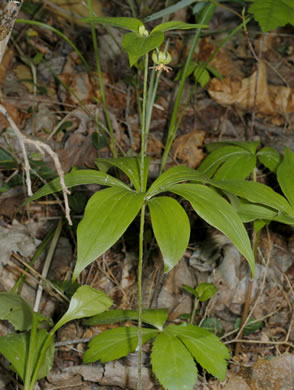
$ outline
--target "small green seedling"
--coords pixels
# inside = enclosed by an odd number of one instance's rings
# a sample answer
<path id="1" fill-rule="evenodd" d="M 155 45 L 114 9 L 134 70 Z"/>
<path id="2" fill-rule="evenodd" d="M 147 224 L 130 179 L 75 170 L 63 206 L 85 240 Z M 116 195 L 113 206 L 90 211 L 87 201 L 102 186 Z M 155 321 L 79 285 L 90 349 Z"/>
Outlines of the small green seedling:
<path id="1" fill-rule="evenodd" d="M 112 305 L 112 300 L 102 292 L 94 289 L 88 286 L 81 286 L 72 297 L 67 311 L 49 332 L 44 327 L 40 328 L 40 325 L 52 326 L 52 321 L 36 312 L 17 294 L 2 292 L 0 294 L 0 320 L 8 320 L 18 333 L 13 333 L 6 336 L 0 336 L 0 351 L 3 355 L 11 364 L 13 370 L 17 373 L 24 383 L 24 390 L 33 390 L 36 381 L 46 376 L 49 372 L 53 365 L 54 353 L 54 335 L 58 329 L 70 321 L 81 318 L 93 316 L 106 310 Z"/>
<path id="2" fill-rule="evenodd" d="M 210 373 L 221 380 L 225 380 L 226 370 L 226 361 L 230 356 L 229 350 L 219 340 L 214 334 L 205 329 L 186 323 L 179 325 L 165 325 L 168 314 L 167 309 L 159 309 L 155 310 L 144 310 L 142 314 L 142 321 L 150 326 L 142 329 L 144 343 L 152 340 L 151 365 L 154 373 L 162 386 L 168 390 L 182 389 L 193 390 L 197 377 L 198 370 L 195 361 Z M 84 356 L 84 363 L 92 363 L 99 360 L 103 363 L 121 358 L 136 350 L 138 343 L 138 329 L 132 326 L 110 329 L 93 338 Z M 111 310 L 84 321 L 84 325 L 97 325 L 134 320 L 138 320 L 138 312 L 129 310 Z"/>

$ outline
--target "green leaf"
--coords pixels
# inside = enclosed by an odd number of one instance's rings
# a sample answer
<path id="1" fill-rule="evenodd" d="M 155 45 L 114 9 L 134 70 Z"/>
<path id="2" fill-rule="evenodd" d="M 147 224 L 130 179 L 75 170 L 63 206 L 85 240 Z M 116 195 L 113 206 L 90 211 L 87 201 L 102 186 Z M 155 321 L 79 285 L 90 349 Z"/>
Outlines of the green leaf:
<path id="1" fill-rule="evenodd" d="M 267 32 L 283 26 L 289 23 L 294 25 L 294 4 L 293 0 L 254 0 L 253 4 L 249 8 L 249 12 L 253 13 L 256 21 L 258 21 L 263 32 Z"/>
<path id="2" fill-rule="evenodd" d="M 83 359 L 84 363 L 91 363 L 99 360 L 103 363 L 121 358 L 136 350 L 138 343 L 138 329 L 134 327 L 121 327 L 108 330 L 100 334 L 91 340 L 88 350 L 86 351 Z M 142 328 L 143 338 L 143 344 L 158 334 L 158 330 L 148 329 Z"/>
<path id="3" fill-rule="evenodd" d="M 138 320 L 138 312 L 135 310 L 112 310 L 96 315 L 82 322 L 85 325 L 92 325 L 111 324 L 115 323 L 128 321 L 133 320 Z M 163 326 L 167 319 L 168 315 L 168 309 L 144 309 L 142 315 L 142 321 L 157 328 L 157 329 L 162 330 Z"/>
<path id="4" fill-rule="evenodd" d="M 241 159 L 245 157 L 250 158 L 252 155 L 252 153 L 242 147 L 230 145 L 218 148 L 209 154 L 201 164 L 198 169 L 198 171 L 204 174 L 209 177 L 213 176 L 222 164 L 234 158 L 233 163 L 234 164 L 238 163 L 238 158 Z M 230 170 L 232 170 L 235 175 L 238 171 L 237 166 L 234 169 L 229 166 Z M 251 161 L 250 168 L 252 164 L 252 160 L 248 160 Z M 248 171 L 248 167 L 245 171 L 246 172 Z M 246 166 L 247 168 L 247 163 Z"/>
<path id="5" fill-rule="evenodd" d="M 216 149 L 220 149 L 224 147 L 225 146 L 237 146 L 246 150 L 252 154 L 256 154 L 256 151 L 259 145 L 260 145 L 260 141 L 226 141 L 222 142 L 213 142 L 205 145 L 206 149 L 210 153 L 216 150 Z"/>
<path id="6" fill-rule="evenodd" d="M 146 37 L 134 32 L 128 33 L 123 37 L 122 45 L 128 54 L 129 58 L 130 66 L 133 66 L 138 60 L 141 57 L 145 54 L 160 46 L 164 40 L 164 36 L 163 32 L 159 31 L 153 33 Z"/>
<path id="7" fill-rule="evenodd" d="M 230 359 L 230 354 L 228 348 L 212 333 L 202 328 L 186 323 L 178 326 L 174 325 L 170 325 L 168 326 L 170 333 L 180 338 L 185 345 L 196 360 L 204 369 L 222 381 L 225 379 L 227 367 L 226 359 Z"/>
<path id="8" fill-rule="evenodd" d="M 208 223 L 221 231 L 230 238 L 236 247 L 247 260 L 251 268 L 253 276 L 255 272 L 255 259 L 251 248 L 250 241 L 244 226 L 241 221 L 238 215 L 231 205 L 212 189 L 200 184 L 177 184 L 169 188 L 169 190 L 183 197 L 189 201 L 198 215 Z"/>
<path id="9" fill-rule="evenodd" d="M 178 11 L 179 10 L 192 4 L 196 1 L 194 0 L 183 0 L 179 1 L 175 4 L 170 6 L 151 15 L 147 16 L 144 20 L 144 22 L 147 22 L 159 19 L 169 15 Z"/>
<path id="10" fill-rule="evenodd" d="M 168 22 L 162 23 L 158 25 L 152 30 L 151 34 L 153 34 L 155 32 L 160 31 L 164 32 L 177 29 L 181 30 L 196 29 L 201 28 L 205 28 L 209 27 L 207 25 L 195 24 L 190 24 L 180 21 L 170 21 Z"/>
<path id="11" fill-rule="evenodd" d="M 0 148 L 0 168 L 11 169 L 16 168 L 18 165 L 16 160 L 7 152 L 4 149 Z"/>
<path id="12" fill-rule="evenodd" d="M 195 287 L 195 291 L 198 297 L 199 301 L 204 302 L 208 300 L 214 295 L 216 294 L 217 290 L 216 286 L 214 284 L 210 283 L 203 283 L 205 282 L 198 284 L 196 288 Z"/>
<path id="13" fill-rule="evenodd" d="M 204 66 L 200 64 L 198 65 L 197 65 L 193 73 L 195 80 L 199 83 L 202 88 L 210 81 L 210 77 L 209 73 L 207 69 L 203 67 Z M 187 76 L 188 78 L 188 75 Z"/>
<path id="14" fill-rule="evenodd" d="M 243 180 L 225 181 L 213 181 L 209 182 L 214 186 L 237 195 L 254 203 L 261 204 L 268 206 L 274 209 L 279 211 L 280 213 L 289 214 L 290 216 L 294 216 L 294 210 L 287 201 L 284 197 L 277 193 L 269 187 L 261 183 Z"/>
<path id="15" fill-rule="evenodd" d="M 294 207 L 294 180 L 293 176 L 294 170 L 294 154 L 289 148 L 285 148 L 284 156 L 283 160 L 279 166 L 277 170 L 277 179 L 282 190 L 284 194 L 287 198 L 290 204 Z"/>
<path id="16" fill-rule="evenodd" d="M 208 317 L 201 323 L 201 327 L 208 330 L 209 331 L 214 333 L 215 335 L 220 336 L 224 333 L 224 330 L 222 324 L 217 318 L 213 317 Z"/>
<path id="17" fill-rule="evenodd" d="M 82 22 L 89 23 L 96 23 L 108 26 L 118 27 L 135 32 L 139 31 L 140 26 L 144 26 L 142 22 L 138 19 L 129 17 L 91 17 L 89 18 L 84 18 L 78 19 Z"/>
<path id="18" fill-rule="evenodd" d="M 240 199 L 240 202 L 236 210 L 241 219 L 244 223 L 249 222 L 251 222 L 259 219 L 272 220 L 278 215 L 277 211 L 262 205 L 252 203 L 248 202 L 245 200 Z"/>
<path id="19" fill-rule="evenodd" d="M 247 153 L 242 155 L 232 156 L 221 165 L 215 174 L 213 178 L 215 180 L 225 180 L 244 179 L 248 177 L 256 166 L 256 156 L 252 154 Z"/>
<path id="20" fill-rule="evenodd" d="M 276 172 L 279 165 L 281 161 L 281 156 L 279 152 L 273 148 L 269 147 L 263 147 L 257 154 L 258 160 L 267 168 L 272 172 Z"/>
<path id="21" fill-rule="evenodd" d="M 15 330 L 22 331 L 27 330 L 31 328 L 32 322 L 33 311 L 31 307 L 26 303 L 22 297 L 14 293 L 0 292 L 0 320 L 7 320 L 14 326 Z"/>
<path id="22" fill-rule="evenodd" d="M 15 370 L 20 377 L 24 380 L 25 371 L 27 362 L 27 358 L 29 351 L 29 346 L 30 334 L 21 333 L 19 334 L 12 334 L 5 336 L 0 336 L 0 351 L 4 356 L 12 365 Z M 54 345 L 53 338 L 46 352 L 44 361 L 43 362 L 38 373 L 37 380 L 47 376 L 53 365 L 54 353 Z M 37 335 L 36 348 L 33 355 L 34 362 L 32 363 L 34 368 L 39 358 L 40 352 L 44 342 L 48 335 L 47 331 L 44 329 L 39 329 Z"/>
<path id="23" fill-rule="evenodd" d="M 105 173 L 94 170 L 74 170 L 70 173 L 65 175 L 65 185 L 69 188 L 80 185 L 87 184 L 99 184 L 105 186 L 114 186 L 129 189 L 129 187 L 125 184 L 119 180 Z M 32 201 L 61 190 L 61 186 L 59 177 L 39 189 L 34 195 L 24 202 L 24 205 Z"/>
<path id="24" fill-rule="evenodd" d="M 263 322 L 261 321 L 256 321 L 255 319 L 251 318 L 250 317 L 243 331 L 244 336 L 247 336 L 259 330 L 263 327 Z M 237 318 L 234 325 L 234 329 L 236 330 L 240 329 L 241 321 L 241 317 Z"/>
<path id="25" fill-rule="evenodd" d="M 151 358 L 152 369 L 160 383 L 166 390 L 193 390 L 195 384 L 197 379 L 197 368 L 191 355 L 179 339 L 168 332 L 169 326 L 160 334 L 159 334 L 153 343 Z"/>
<path id="26" fill-rule="evenodd" d="M 72 297 L 67 311 L 54 327 L 55 331 L 68 322 L 76 319 L 93 316 L 102 312 L 109 309 L 112 304 L 112 300 L 103 292 L 95 289 L 89 286 L 85 285 L 78 288 L 74 295 Z"/>
<path id="27" fill-rule="evenodd" d="M 209 179 L 199 172 L 191 168 L 184 166 L 176 166 L 169 169 L 160 175 L 152 184 L 147 192 L 146 197 L 151 198 L 156 195 L 162 192 L 168 191 L 169 186 L 182 182 L 187 181 L 201 182 L 205 183 L 209 182 Z"/>
<path id="28" fill-rule="evenodd" d="M 94 194 L 90 199 L 86 207 L 84 216 L 77 229 L 78 255 L 73 277 L 74 281 L 81 271 L 113 245 L 122 235 L 139 212 L 144 200 L 144 193 L 136 193 L 132 191 L 117 187 L 102 190 Z"/>
<path id="29" fill-rule="evenodd" d="M 184 290 L 191 294 L 195 297 L 198 298 L 198 295 L 196 293 L 195 288 L 193 288 L 189 286 L 184 284 L 183 286 L 182 286 Z"/>
<path id="30" fill-rule="evenodd" d="M 99 164 L 102 163 L 107 166 L 114 166 L 118 168 L 124 172 L 129 178 L 138 192 L 140 191 L 140 161 L 141 163 L 140 157 L 124 157 L 120 158 L 99 158 L 95 160 L 99 168 Z M 146 157 L 144 167 L 145 170 L 144 175 L 144 192 L 146 189 L 148 176 L 148 172 L 150 160 L 150 158 Z"/>
<path id="31" fill-rule="evenodd" d="M 148 206 L 150 211 L 152 226 L 156 240 L 163 256 L 164 266 L 164 272 L 169 272 L 177 263 L 183 255 L 188 245 L 190 236 L 190 225 L 188 217 L 184 209 L 176 200 L 169 197 L 157 197 L 148 201 Z"/>

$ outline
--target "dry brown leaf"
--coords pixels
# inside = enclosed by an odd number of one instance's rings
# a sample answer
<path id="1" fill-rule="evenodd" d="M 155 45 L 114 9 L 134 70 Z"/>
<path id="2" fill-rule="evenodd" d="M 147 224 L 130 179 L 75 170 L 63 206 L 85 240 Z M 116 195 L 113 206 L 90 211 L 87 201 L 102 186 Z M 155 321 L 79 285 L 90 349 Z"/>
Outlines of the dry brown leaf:
<path id="1" fill-rule="evenodd" d="M 6 74 L 9 69 L 15 54 L 13 47 L 6 50 L 6 51 L 2 61 L 0 65 L 0 85 L 2 85 L 2 83 L 6 76 Z"/>
<path id="2" fill-rule="evenodd" d="M 222 105 L 234 105 L 238 108 L 244 111 L 249 111 L 254 109 L 257 72 L 256 70 L 251 76 L 240 81 L 235 81 L 229 78 L 222 80 L 215 78 L 210 82 L 208 91 L 212 98 L 218 103 Z M 273 115 L 294 112 L 294 89 L 282 86 L 268 86 L 266 67 L 264 63 L 260 61 L 259 69 L 259 73 L 257 82 L 256 109 L 258 113 L 266 115 Z"/>
<path id="3" fill-rule="evenodd" d="M 204 154 L 202 149 L 200 149 L 203 145 L 205 135 L 205 131 L 196 130 L 182 136 L 180 136 L 176 139 L 173 148 L 173 155 L 174 159 L 179 159 L 186 163 L 189 167 L 194 168 L 199 165 L 203 158 L 204 158 Z"/>
<path id="4" fill-rule="evenodd" d="M 18 110 L 18 108 L 13 105 L 4 102 L 0 102 L 5 108 L 18 127 L 21 127 L 25 118 L 26 118 L 27 114 L 25 114 Z M 9 127 L 9 124 L 3 114 L 0 114 L 0 129 L 3 129 Z"/>

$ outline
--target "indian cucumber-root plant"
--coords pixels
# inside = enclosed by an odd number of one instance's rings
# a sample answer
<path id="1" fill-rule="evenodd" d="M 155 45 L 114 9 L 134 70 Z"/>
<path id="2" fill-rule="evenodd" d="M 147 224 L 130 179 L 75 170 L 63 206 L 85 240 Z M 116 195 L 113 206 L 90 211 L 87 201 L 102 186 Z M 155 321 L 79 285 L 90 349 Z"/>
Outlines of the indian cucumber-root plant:
<path id="1" fill-rule="evenodd" d="M 138 275 L 138 327 L 118 328 L 104 332 L 92 341 L 84 359 L 87 363 L 99 360 L 104 362 L 122 357 L 133 351 L 138 350 L 138 389 L 142 389 L 142 344 L 149 340 L 154 339 L 151 358 L 152 368 L 160 383 L 167 389 L 192 389 L 197 379 L 197 368 L 194 359 L 211 374 L 223 381 L 226 371 L 226 361 L 229 357 L 228 349 L 221 343 L 215 335 L 206 330 L 190 324 L 164 326 L 167 319 L 167 310 L 157 310 L 148 312 L 148 322 L 156 329 L 142 328 L 142 322 L 146 322 L 146 314 L 142 309 L 142 284 L 143 242 L 146 208 L 149 210 L 154 234 L 162 254 L 165 272 L 169 272 L 182 257 L 189 241 L 190 233 L 189 219 L 184 209 L 177 200 L 165 194 L 169 192 L 187 200 L 198 215 L 208 223 L 227 235 L 247 260 L 254 275 L 255 263 L 248 235 L 240 218 L 232 206 L 210 186 L 214 182 L 200 172 L 184 166 L 177 166 L 169 169 L 163 173 L 148 187 L 149 158 L 145 154 L 152 106 L 147 103 L 149 52 L 156 50 L 153 54 L 155 65 L 160 74 L 168 65 L 170 57 L 168 53 L 158 50 L 164 39 L 164 32 L 173 29 L 195 29 L 203 26 L 174 21 L 161 24 L 149 32 L 140 20 L 133 18 L 87 18 L 87 22 L 115 26 L 131 30 L 123 37 L 123 48 L 127 51 L 131 67 L 143 56 L 144 76 L 142 113 L 141 152 L 140 157 L 97 159 L 97 166 L 102 170 L 75 170 L 65 176 L 66 185 L 70 188 L 77 185 L 95 183 L 107 187 L 95 193 L 88 201 L 82 221 L 78 224 L 77 235 L 78 249 L 77 260 L 73 274 L 74 282 L 83 270 L 113 245 L 123 234 L 139 213 L 140 217 Z M 60 190 L 59 179 L 55 179 L 31 197 L 30 201 Z M 104 172 L 110 167 L 115 167 L 123 171 L 129 180 L 128 184 Z"/>

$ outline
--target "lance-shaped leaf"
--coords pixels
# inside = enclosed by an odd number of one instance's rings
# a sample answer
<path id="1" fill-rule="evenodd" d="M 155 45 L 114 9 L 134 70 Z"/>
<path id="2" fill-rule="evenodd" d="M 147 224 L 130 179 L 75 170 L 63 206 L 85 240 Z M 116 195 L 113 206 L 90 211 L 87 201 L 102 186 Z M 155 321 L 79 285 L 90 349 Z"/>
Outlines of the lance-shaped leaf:
<path id="1" fill-rule="evenodd" d="M 99 168 L 103 165 L 108 168 L 111 166 L 115 166 L 124 172 L 129 178 L 137 191 L 140 191 L 140 167 L 141 157 L 123 157 L 121 158 L 99 158 L 95 160 Z M 146 157 L 144 164 L 144 192 L 146 189 L 147 181 L 148 177 L 148 173 L 150 158 Z"/>
<path id="2" fill-rule="evenodd" d="M 256 151 L 259 145 L 260 145 L 260 141 L 226 141 L 224 142 L 213 142 L 205 145 L 206 149 L 210 153 L 216 150 L 216 149 L 220 149 L 224 147 L 225 146 L 237 146 L 244 149 L 248 151 L 252 154 L 256 154 Z"/>
<path id="3" fill-rule="evenodd" d="M 244 179 L 248 177 L 252 172 L 256 165 L 256 156 L 249 153 L 233 156 L 224 162 L 219 168 L 216 172 L 214 176 L 213 175 L 214 180 L 223 180 Z"/>
<path id="4" fill-rule="evenodd" d="M 66 174 L 64 178 L 67 188 L 85 184 L 99 184 L 105 186 L 115 186 L 127 189 L 130 189 L 126 184 L 115 178 L 103 172 L 92 170 L 74 170 L 70 173 Z M 24 204 L 26 204 L 32 201 L 61 190 L 60 178 L 58 177 L 50 182 L 44 186 L 29 198 Z"/>
<path id="5" fill-rule="evenodd" d="M 258 160 L 267 168 L 272 172 L 276 172 L 279 165 L 281 161 L 281 156 L 279 152 L 273 148 L 269 147 L 263 147 L 257 154 Z"/>
<path id="6" fill-rule="evenodd" d="M 188 217 L 184 209 L 175 199 L 168 197 L 157 197 L 148 201 L 148 205 L 150 212 L 153 231 L 163 257 L 164 265 L 164 271 L 169 272 L 177 263 L 183 255 L 189 242 L 190 232 L 190 225 Z"/>
<path id="7" fill-rule="evenodd" d="M 181 30 L 185 30 L 202 28 L 206 28 L 208 27 L 207 25 L 197 24 L 190 24 L 180 21 L 170 21 L 168 22 L 159 24 L 152 30 L 151 35 L 153 32 L 160 31 L 164 32 L 177 29 Z"/>
<path id="8" fill-rule="evenodd" d="M 277 170 L 277 179 L 282 190 L 292 206 L 293 208 L 294 206 L 294 154 L 289 148 L 285 148 L 284 156 L 283 160 L 279 166 Z"/>
<path id="9" fill-rule="evenodd" d="M 146 194 L 146 198 L 150 198 L 162 192 L 165 192 L 169 186 L 186 181 L 190 181 L 197 182 L 206 183 L 210 181 L 208 178 L 201 173 L 193 169 L 186 166 L 176 166 L 169 169 L 160 175 L 153 183 L 150 187 Z"/>
<path id="10" fill-rule="evenodd" d="M 0 351 L 5 357 L 12 365 L 19 376 L 24 380 L 25 371 L 26 367 L 29 350 L 29 345 L 30 337 L 29 333 L 21 333 L 19 334 L 12 334 L 5 336 L 0 336 Z M 40 368 L 36 380 L 44 377 L 48 374 L 51 369 L 53 365 L 54 351 L 54 344 L 52 339 L 48 349 L 47 349 L 43 363 Z M 47 331 L 45 329 L 41 329 L 37 331 L 36 340 L 36 345 L 35 350 L 33 356 L 34 361 L 33 364 L 34 368 L 36 364 L 43 344 L 48 335 Z"/>
<path id="11" fill-rule="evenodd" d="M 228 348 L 212 333 L 202 328 L 189 324 L 185 323 L 179 326 L 169 325 L 166 329 L 173 335 L 179 337 L 196 360 L 198 363 L 210 373 L 222 381 L 225 379 L 227 367 L 227 363 L 226 360 L 230 358 L 230 354 Z"/>
<path id="12" fill-rule="evenodd" d="M 133 320 L 138 320 L 138 311 L 134 310 L 121 310 L 111 310 L 94 316 L 82 322 L 85 325 L 92 325 L 111 324 L 115 323 L 128 321 Z M 145 309 L 142 313 L 142 321 L 157 328 L 157 329 L 162 330 L 163 326 L 167 319 L 168 315 L 168 309 Z"/>
<path id="13" fill-rule="evenodd" d="M 237 195 L 254 203 L 261 204 L 268 206 L 284 214 L 289 214 L 290 216 L 294 216 L 294 210 L 287 201 L 284 197 L 277 193 L 269 187 L 261 183 L 257 182 L 247 181 L 243 180 L 225 181 L 217 181 L 211 180 L 210 184 L 216 187 L 232 193 Z"/>
<path id="14" fill-rule="evenodd" d="M 248 169 L 247 165 L 252 166 L 252 158 L 250 161 L 250 157 L 253 156 L 251 152 L 244 148 L 239 146 L 228 145 L 228 146 L 219 147 L 208 155 L 200 166 L 199 165 L 198 171 L 204 174 L 209 177 L 212 177 L 217 171 L 221 165 L 233 158 L 234 160 L 234 164 L 239 162 L 237 160 L 244 161 L 242 159 L 246 156 L 249 162 L 247 164 L 243 162 L 244 167 L 245 165 L 245 172 L 248 172 L 249 167 Z M 238 170 L 236 169 L 233 171 L 236 176 Z"/>
<path id="15" fill-rule="evenodd" d="M 95 289 L 89 286 L 85 285 L 78 288 L 78 289 L 72 297 L 67 311 L 57 323 L 54 328 L 55 331 L 68 322 L 76 319 L 93 316 L 109 309 L 113 302 L 104 292 Z"/>
<path id="16" fill-rule="evenodd" d="M 160 31 L 156 31 L 148 36 L 141 35 L 137 33 L 133 32 L 125 34 L 123 38 L 122 45 L 124 49 L 128 54 L 129 58 L 130 66 L 133 66 L 138 60 L 141 57 L 145 54 L 160 46 L 164 39 L 164 33 Z"/>
<path id="17" fill-rule="evenodd" d="M 84 216 L 77 229 L 78 252 L 78 256 L 73 276 L 74 281 L 83 269 L 105 252 L 108 249 L 119 239 L 137 215 L 144 201 L 144 193 L 138 193 L 118 187 L 105 189 L 94 194 L 90 199 L 86 207 Z"/>
<path id="18" fill-rule="evenodd" d="M 90 23 L 96 23 L 101 24 L 107 26 L 119 27 L 128 30 L 135 32 L 139 31 L 140 26 L 144 26 L 142 22 L 138 19 L 129 17 L 91 17 L 89 18 L 81 18 L 80 20 L 81 22 Z"/>
<path id="19" fill-rule="evenodd" d="M 208 223 L 221 231 L 230 238 L 236 247 L 247 260 L 251 268 L 252 273 L 254 276 L 255 268 L 255 259 L 251 248 L 250 241 L 244 226 L 236 212 L 228 202 L 212 189 L 200 184 L 178 184 L 170 187 L 170 191 L 171 191 L 187 199 L 191 204 L 196 213 Z"/>
<path id="20" fill-rule="evenodd" d="M 153 343 L 151 358 L 152 369 L 160 383 L 166 390 L 178 390 L 180 389 L 193 390 L 195 384 L 197 379 L 197 368 L 193 359 L 190 353 L 180 340 L 175 336 L 169 333 L 167 328 L 160 334 L 159 334 Z"/>
<path id="21" fill-rule="evenodd" d="M 116 328 L 103 332 L 91 340 L 89 344 L 89 348 L 85 353 L 83 361 L 86 363 L 94 362 L 99 360 L 103 363 L 121 358 L 136 350 L 138 343 L 138 329 L 134 327 L 122 327 L 120 328 Z M 158 334 L 158 330 L 142 328 L 142 338 L 144 343 L 153 338 Z"/>

